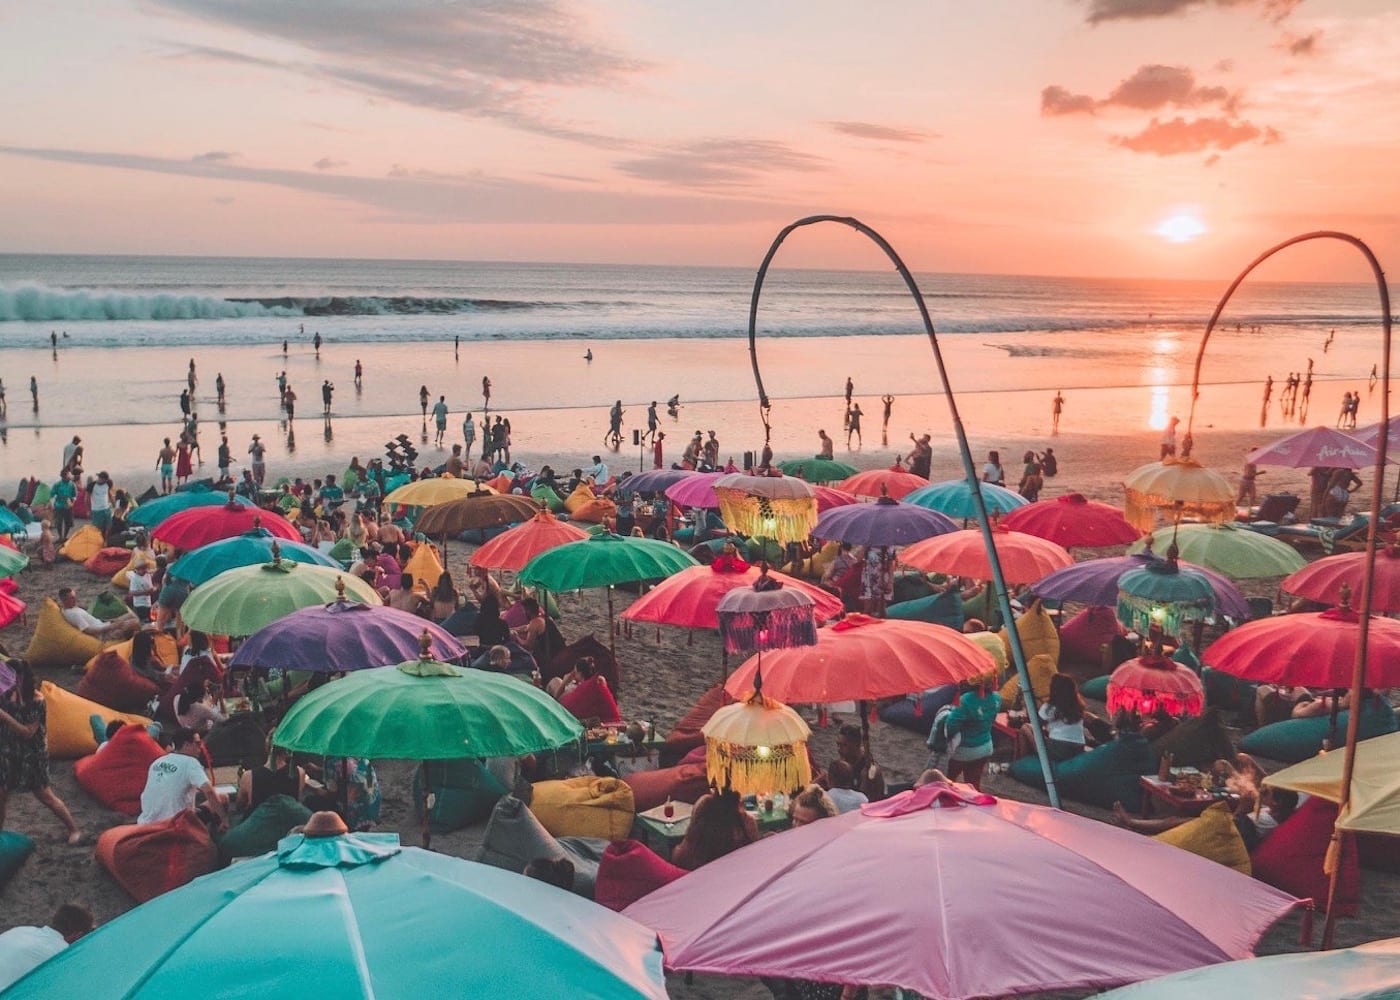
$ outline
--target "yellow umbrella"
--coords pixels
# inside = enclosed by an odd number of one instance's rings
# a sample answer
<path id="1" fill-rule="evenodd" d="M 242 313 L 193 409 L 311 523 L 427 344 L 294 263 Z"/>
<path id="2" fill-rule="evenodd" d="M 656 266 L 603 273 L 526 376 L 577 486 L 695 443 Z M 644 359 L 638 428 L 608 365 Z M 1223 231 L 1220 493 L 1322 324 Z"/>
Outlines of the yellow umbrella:
<path id="1" fill-rule="evenodd" d="M 445 476 L 436 478 L 412 481 L 394 490 L 384 498 L 386 503 L 420 507 L 429 507 L 457 500 L 479 491 L 494 494 L 495 490 L 472 480 Z"/>
<path id="2" fill-rule="evenodd" d="M 1225 477 L 1188 457 L 1169 457 L 1162 461 L 1147 464 L 1131 472 L 1123 482 L 1126 495 L 1125 517 L 1133 526 L 1146 533 L 1153 531 L 1157 508 L 1170 508 L 1178 518 L 1185 517 L 1207 522 L 1223 522 L 1234 520 L 1236 491 Z"/>
<path id="3" fill-rule="evenodd" d="M 1356 744 L 1355 763 L 1350 799 L 1345 814 L 1338 819 L 1337 828 L 1351 832 L 1400 835 L 1400 732 L 1361 741 Z M 1279 771 L 1265 778 L 1264 785 L 1312 795 L 1334 803 L 1340 803 L 1344 753 L 1326 753 Z"/>

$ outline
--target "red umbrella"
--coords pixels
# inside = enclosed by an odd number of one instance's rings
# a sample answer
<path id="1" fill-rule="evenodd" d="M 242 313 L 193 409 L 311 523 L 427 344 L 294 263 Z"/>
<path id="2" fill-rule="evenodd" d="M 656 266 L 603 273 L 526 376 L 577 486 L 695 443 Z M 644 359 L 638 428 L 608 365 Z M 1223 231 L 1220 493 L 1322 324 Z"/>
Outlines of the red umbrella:
<path id="1" fill-rule="evenodd" d="M 204 545 L 243 534 L 261 528 L 275 537 L 299 542 L 303 541 L 300 531 L 277 512 L 231 503 L 226 505 L 197 507 L 175 513 L 156 526 L 152 532 L 153 539 L 167 544 L 181 551 L 190 552 Z"/>
<path id="2" fill-rule="evenodd" d="M 838 489 L 856 496 L 877 498 L 885 494 L 897 501 L 915 490 L 929 485 L 927 479 L 904 471 L 898 471 L 891 469 L 877 469 L 859 473 L 837 484 Z"/>
<path id="3" fill-rule="evenodd" d="M 980 529 L 966 529 L 925 540 L 905 548 L 898 555 L 899 562 L 925 572 L 942 573 L 982 580 L 991 579 L 991 572 L 983 537 Z M 1037 537 L 998 526 L 992 533 L 1004 580 L 1009 584 L 1034 583 L 1050 573 L 1073 564 L 1073 559 L 1064 547 Z"/>
<path id="4" fill-rule="evenodd" d="M 521 523 L 486 542 L 473 553 L 469 561 L 471 565 L 484 569 L 518 571 L 538 554 L 561 545 L 588 537 L 587 532 L 570 524 L 560 521 L 546 509 L 537 512 L 531 520 Z"/>
<path id="5" fill-rule="evenodd" d="M 1011 511 L 1002 518 L 1001 524 L 1009 530 L 1021 532 L 1051 541 L 1067 549 L 1074 547 L 1098 547 L 1129 543 L 1138 539 L 1139 533 L 1123 516 L 1118 509 L 1107 504 L 1088 500 L 1078 492 L 1036 502 Z"/>
<path id="6" fill-rule="evenodd" d="M 1173 717 L 1200 715 L 1204 709 L 1205 699 L 1203 684 L 1193 671 L 1161 655 L 1146 655 L 1122 663 L 1110 677 L 1107 690 L 1107 707 L 1111 713 L 1121 709 L 1138 712 L 1145 717 L 1161 709 Z"/>
<path id="7" fill-rule="evenodd" d="M 1227 633 L 1206 648 L 1201 657 L 1205 665 L 1252 682 L 1327 688 L 1350 688 L 1357 658 L 1359 616 L 1349 608 L 1342 607 L 1319 613 L 1282 615 L 1251 621 Z M 1373 689 L 1400 686 L 1400 620 L 1372 617 L 1369 627 L 1364 685 Z"/>
<path id="8" fill-rule="evenodd" d="M 725 570 L 723 562 L 708 566 L 690 567 L 670 576 L 630 605 L 621 615 L 624 620 L 672 625 L 687 628 L 718 629 L 720 624 L 716 608 L 722 597 L 739 587 L 751 588 L 760 575 L 760 568 L 751 566 L 740 572 Z M 770 569 L 768 575 L 782 584 L 784 589 L 804 593 L 812 599 L 816 621 L 820 623 L 840 616 L 843 610 L 841 599 L 817 586 Z"/>
<path id="9" fill-rule="evenodd" d="M 1366 553 L 1362 551 L 1329 556 L 1311 563 L 1284 579 L 1280 589 L 1287 593 L 1325 604 L 1336 605 L 1350 603 L 1351 598 L 1359 598 L 1365 573 Z M 1378 553 L 1375 562 L 1371 595 L 1373 610 L 1380 613 L 1400 612 L 1400 549 L 1393 545 Z"/>
<path id="10" fill-rule="evenodd" d="M 845 506 L 859 502 L 855 495 L 830 487 L 814 485 L 813 489 L 817 499 L 817 508 L 819 515 L 834 507 Z"/>

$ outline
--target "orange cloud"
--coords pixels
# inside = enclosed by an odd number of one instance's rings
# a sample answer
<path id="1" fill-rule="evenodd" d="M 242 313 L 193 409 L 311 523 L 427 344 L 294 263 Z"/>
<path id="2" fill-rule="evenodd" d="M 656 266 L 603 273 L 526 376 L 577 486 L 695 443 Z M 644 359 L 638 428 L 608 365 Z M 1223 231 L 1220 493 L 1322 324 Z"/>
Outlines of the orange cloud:
<path id="1" fill-rule="evenodd" d="M 1138 20 L 1167 17 L 1185 14 L 1198 7 L 1234 8 L 1257 7 L 1264 17 L 1276 22 L 1285 19 L 1303 0 L 1088 0 L 1089 11 L 1086 20 L 1092 24 L 1115 20 Z"/>
<path id="2" fill-rule="evenodd" d="M 1200 152 L 1208 149 L 1227 150 L 1244 143 L 1257 141 L 1266 144 L 1281 142 L 1283 137 L 1275 129 L 1268 127 L 1261 128 L 1247 121 L 1213 117 L 1206 117 L 1189 120 L 1179 117 L 1166 121 L 1153 120 L 1144 129 L 1135 135 L 1115 137 L 1113 142 L 1131 151 L 1166 156 Z"/>

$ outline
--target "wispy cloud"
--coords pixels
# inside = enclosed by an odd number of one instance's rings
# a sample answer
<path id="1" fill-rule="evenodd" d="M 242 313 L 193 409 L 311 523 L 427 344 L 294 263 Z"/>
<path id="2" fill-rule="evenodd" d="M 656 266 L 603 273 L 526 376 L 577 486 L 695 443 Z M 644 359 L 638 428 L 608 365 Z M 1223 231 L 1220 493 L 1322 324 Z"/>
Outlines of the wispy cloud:
<path id="1" fill-rule="evenodd" d="M 191 159 L 192 163 L 207 164 L 225 163 L 237 158 L 238 154 L 235 152 L 223 150 L 214 150 L 195 155 Z"/>
<path id="2" fill-rule="evenodd" d="M 615 164 L 617 169 L 632 177 L 681 185 L 700 187 L 719 187 L 741 185 L 775 172 L 815 172 L 825 168 L 826 160 L 793 149 L 785 144 L 770 140 L 717 138 L 701 140 Z"/>
<path id="3" fill-rule="evenodd" d="M 1258 10 L 1267 19 L 1276 22 L 1285 19 L 1303 0 L 1085 0 L 1087 7 L 1086 19 L 1091 25 L 1116 20 L 1140 20 L 1178 16 L 1200 8 L 1250 8 Z"/>
<path id="4" fill-rule="evenodd" d="M 338 169 L 348 165 L 347 161 L 335 159 L 328 157 L 323 157 L 311 164 L 315 169 L 321 171 Z"/>
<path id="5" fill-rule="evenodd" d="M 829 128 L 837 133 L 857 138 L 882 142 L 913 143 L 921 143 L 933 138 L 937 138 L 937 133 L 917 129 L 854 121 L 830 121 L 823 123 Z"/>
<path id="6" fill-rule="evenodd" d="M 1201 152 L 1210 149 L 1223 151 L 1248 142 L 1258 142 L 1269 144 L 1280 142 L 1282 137 L 1275 129 L 1257 126 L 1247 121 L 1215 117 L 1205 117 L 1189 120 L 1179 117 L 1164 121 L 1153 119 L 1144 129 L 1134 135 L 1114 137 L 1114 143 L 1136 152 L 1167 156 Z"/>
<path id="7" fill-rule="evenodd" d="M 1317 54 L 1323 31 L 1315 30 L 1306 34 L 1300 35 L 1290 32 L 1285 32 L 1277 43 L 1277 47 L 1293 56 L 1311 56 Z"/>

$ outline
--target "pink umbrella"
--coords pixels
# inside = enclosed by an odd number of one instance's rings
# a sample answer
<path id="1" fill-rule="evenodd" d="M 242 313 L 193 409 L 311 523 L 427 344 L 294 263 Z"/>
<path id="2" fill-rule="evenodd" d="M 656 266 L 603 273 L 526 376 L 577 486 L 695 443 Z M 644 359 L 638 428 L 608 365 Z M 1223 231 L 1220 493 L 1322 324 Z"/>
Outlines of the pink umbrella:
<path id="1" fill-rule="evenodd" d="M 922 477 L 907 472 L 890 469 L 877 469 L 859 473 L 838 484 L 838 489 L 862 497 L 877 498 L 885 494 L 897 501 L 915 490 L 929 485 L 928 481 Z"/>
<path id="2" fill-rule="evenodd" d="M 834 507 L 845 506 L 859 502 L 855 495 L 830 487 L 814 485 L 813 489 L 817 499 L 817 507 L 819 515 Z"/>
<path id="3" fill-rule="evenodd" d="M 1090 501 L 1077 492 L 1029 504 L 1011 511 L 1002 518 L 1001 524 L 1008 530 L 1021 532 L 1051 541 L 1067 549 L 1074 547 L 1098 547 L 1129 543 L 1137 540 L 1141 534 L 1123 516 L 1117 508 L 1101 502 Z"/>
<path id="4" fill-rule="evenodd" d="M 946 574 L 984 580 L 992 578 L 983 533 L 978 529 L 965 529 L 925 540 L 903 549 L 898 556 L 898 562 L 925 572 Z M 1049 574 L 1072 564 L 1074 560 L 1062 546 L 1038 537 L 998 526 L 992 533 L 1005 581 L 1010 584 L 1035 583 Z"/>
<path id="5" fill-rule="evenodd" d="M 1362 551 L 1332 555 L 1313 562 L 1285 578 L 1279 587 L 1282 591 L 1325 604 L 1337 605 L 1359 599 L 1366 570 L 1366 553 Z M 1371 598 L 1373 611 L 1388 614 L 1400 612 L 1400 548 L 1392 545 L 1377 553 L 1374 565 Z"/>
<path id="6" fill-rule="evenodd" d="M 698 473 L 671 485 L 665 491 L 666 496 L 677 504 L 685 507 L 719 509 L 719 501 L 713 486 L 714 482 L 724 474 L 720 472 Z"/>
<path id="7" fill-rule="evenodd" d="M 718 859 L 635 902 L 624 914 L 659 933 L 669 968 L 725 975 L 758 975 L 866 986 L 895 985 L 931 998 L 989 997 L 1052 990 L 1098 989 L 1249 956 L 1264 930 L 1302 901 L 1217 863 L 1120 828 L 1050 808 L 974 795 L 969 787 L 934 784 L 763 840 Z"/>
<path id="8" fill-rule="evenodd" d="M 1201 679 L 1195 672 L 1159 654 L 1149 654 L 1122 663 L 1110 676 L 1107 689 L 1107 707 L 1110 713 L 1123 709 L 1140 713 L 1145 718 L 1161 709 L 1173 717 L 1200 715 L 1205 708 L 1205 693 Z"/>
<path id="9" fill-rule="evenodd" d="M 722 561 L 708 566 L 689 567 L 667 578 L 631 604 L 620 616 L 627 621 L 666 624 L 687 628 L 718 629 L 720 624 L 716 608 L 721 598 L 734 589 L 745 587 L 751 588 L 760 575 L 760 568 L 752 566 L 741 572 L 726 571 Z M 814 585 L 771 569 L 768 575 L 782 584 L 785 589 L 805 593 L 812 599 L 816 621 L 820 623 L 840 616 L 844 609 L 840 598 Z"/>
<path id="10" fill-rule="evenodd" d="M 1374 466 L 1377 455 L 1375 447 L 1339 430 L 1318 426 L 1290 435 L 1270 445 L 1251 451 L 1246 457 L 1247 461 L 1255 464 L 1274 465 L 1296 468 L 1307 468 L 1316 466 L 1357 469 Z"/>

